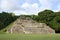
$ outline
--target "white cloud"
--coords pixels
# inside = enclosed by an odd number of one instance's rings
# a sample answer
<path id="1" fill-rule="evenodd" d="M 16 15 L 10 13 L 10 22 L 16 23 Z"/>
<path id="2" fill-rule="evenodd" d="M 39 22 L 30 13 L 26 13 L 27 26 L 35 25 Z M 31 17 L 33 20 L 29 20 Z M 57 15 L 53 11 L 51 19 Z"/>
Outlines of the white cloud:
<path id="1" fill-rule="evenodd" d="M 6 9 L 10 9 L 7 7 L 10 7 L 8 3 L 8 1 L 4 0 L 2 0 L 1 3 L 1 9 L 5 11 Z"/>
<path id="2" fill-rule="evenodd" d="M 56 12 L 60 11 L 60 3 L 59 3 L 56 8 L 55 10 L 52 10 Z"/>
<path id="3" fill-rule="evenodd" d="M 24 3 L 24 5 L 23 3 L 21 7 L 25 9 L 28 9 L 31 5 L 27 3 Z"/>
<path id="4" fill-rule="evenodd" d="M 39 9 L 39 5 L 37 3 L 33 3 L 35 4 L 32 4 L 32 8 L 37 9 L 35 10 Z"/>
<path id="5" fill-rule="evenodd" d="M 39 0 L 41 5 L 40 10 L 40 11 L 46 9 L 51 9 L 52 4 L 48 1 L 50 0 Z"/>
<path id="6" fill-rule="evenodd" d="M 26 2 L 21 5 L 16 3 L 19 1 L 13 0 L 2 0 L 0 4 L 2 12 L 3 11 L 13 12 L 18 15 L 21 14 L 26 14 L 30 15 L 33 14 L 37 15 L 38 9 L 39 11 L 39 7 L 37 3 L 31 4 L 30 4 L 27 2 Z M 27 1 L 28 0 L 26 0 L 26 1 Z M 22 9 L 23 9 L 23 10 L 22 11 Z"/>
<path id="7" fill-rule="evenodd" d="M 24 9 L 25 12 L 26 10 L 27 14 L 33 14 L 37 15 L 38 10 L 39 12 L 39 7 L 37 3 L 32 4 L 26 3 L 24 3 L 24 5 L 23 3 L 21 7 Z"/>
<path id="8" fill-rule="evenodd" d="M 25 3 L 24 3 L 20 5 L 18 1 L 22 2 L 19 0 L 1 0 L 0 3 L 0 12 L 1 10 L 4 11 L 13 12 L 17 15 L 24 14 L 28 15 L 26 14 L 30 15 L 33 14 L 37 15 L 38 12 L 43 10 L 46 9 L 52 9 L 52 5 L 54 5 L 50 2 L 58 2 L 58 0 L 49 0 L 51 1 L 47 0 L 39 0 L 40 4 L 36 3 L 30 4 L 32 3 L 28 3 L 31 1 L 34 2 L 31 0 L 24 0 Z M 58 4 L 57 9 L 58 10 L 60 10 L 60 4 Z"/>
<path id="9" fill-rule="evenodd" d="M 22 10 L 15 10 L 13 13 L 17 14 L 15 15 L 20 15 L 24 14 L 26 15 L 28 14 L 24 11 Z"/>
<path id="10" fill-rule="evenodd" d="M 60 2 L 57 7 L 57 10 L 60 10 Z"/>
<path id="11" fill-rule="evenodd" d="M 2 0 L 0 4 L 1 6 L 1 10 L 6 11 L 11 11 L 17 9 L 18 9 L 19 5 L 17 5 L 16 0 Z"/>
<path id="12" fill-rule="evenodd" d="M 25 10 L 16 10 L 13 12 L 17 15 L 23 14 L 28 15 L 34 14 L 37 15 L 39 8 L 37 3 L 31 4 L 27 3 L 23 3 L 25 4 L 22 4 L 21 8 Z"/>

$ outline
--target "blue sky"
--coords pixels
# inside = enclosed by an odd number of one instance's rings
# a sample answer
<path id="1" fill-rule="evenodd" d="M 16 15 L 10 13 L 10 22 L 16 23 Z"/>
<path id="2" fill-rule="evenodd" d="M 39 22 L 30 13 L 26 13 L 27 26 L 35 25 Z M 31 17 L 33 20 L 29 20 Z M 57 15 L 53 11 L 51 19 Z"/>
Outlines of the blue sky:
<path id="1" fill-rule="evenodd" d="M 0 0 L 0 12 L 4 11 L 8 12 L 12 12 L 16 14 L 17 15 L 24 14 L 29 15 L 33 14 L 37 15 L 38 13 L 39 12 L 43 10 L 48 9 L 55 11 L 60 11 L 60 0 Z"/>

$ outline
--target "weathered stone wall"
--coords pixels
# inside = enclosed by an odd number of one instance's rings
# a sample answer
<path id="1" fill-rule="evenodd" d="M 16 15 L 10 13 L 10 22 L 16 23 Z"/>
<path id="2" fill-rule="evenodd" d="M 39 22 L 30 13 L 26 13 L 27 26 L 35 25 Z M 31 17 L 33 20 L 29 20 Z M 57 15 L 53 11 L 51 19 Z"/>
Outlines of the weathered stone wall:
<path id="1" fill-rule="evenodd" d="M 39 23 L 35 21 L 30 18 L 23 18 L 25 17 L 17 19 L 16 23 L 14 23 L 9 29 L 8 28 L 6 32 L 9 33 L 23 33 L 27 34 L 36 33 L 55 33 L 55 30 L 52 29 L 44 23 Z"/>

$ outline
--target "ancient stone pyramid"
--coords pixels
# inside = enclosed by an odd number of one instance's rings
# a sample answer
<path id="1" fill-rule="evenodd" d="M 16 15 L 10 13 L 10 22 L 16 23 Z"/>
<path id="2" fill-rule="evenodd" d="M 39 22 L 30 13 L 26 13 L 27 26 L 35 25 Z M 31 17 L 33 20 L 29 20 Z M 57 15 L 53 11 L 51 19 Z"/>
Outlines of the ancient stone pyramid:
<path id="1" fill-rule="evenodd" d="M 45 33 L 43 34 L 48 33 L 55 33 L 55 30 L 54 30 L 48 26 L 44 23 L 39 23 L 35 21 L 28 17 L 21 17 L 19 18 L 18 18 L 14 24 L 5 31 L 8 33 L 23 33 L 28 34 L 35 33 L 33 34 L 38 33 Z"/>

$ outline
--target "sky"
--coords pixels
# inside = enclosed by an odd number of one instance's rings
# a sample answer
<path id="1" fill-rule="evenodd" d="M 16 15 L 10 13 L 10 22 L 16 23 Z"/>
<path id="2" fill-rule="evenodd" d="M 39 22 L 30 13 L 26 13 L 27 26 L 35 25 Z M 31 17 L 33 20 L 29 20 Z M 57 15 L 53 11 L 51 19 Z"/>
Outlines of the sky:
<path id="1" fill-rule="evenodd" d="M 43 10 L 47 9 L 55 11 L 60 11 L 60 0 L 0 0 L 0 12 L 4 11 L 5 12 L 12 12 L 16 14 L 16 15 L 20 15 L 24 14 L 29 15 L 33 14 L 37 15 L 38 13 L 39 12 Z"/>

